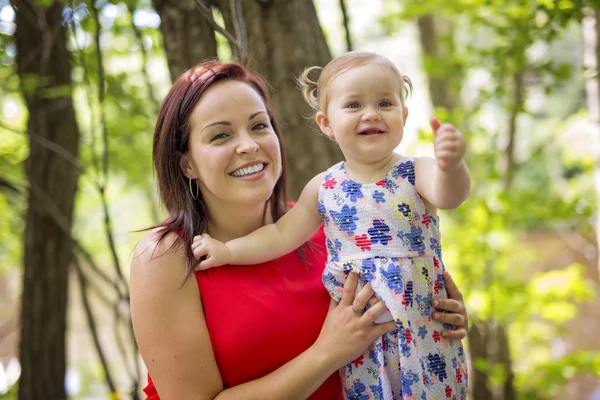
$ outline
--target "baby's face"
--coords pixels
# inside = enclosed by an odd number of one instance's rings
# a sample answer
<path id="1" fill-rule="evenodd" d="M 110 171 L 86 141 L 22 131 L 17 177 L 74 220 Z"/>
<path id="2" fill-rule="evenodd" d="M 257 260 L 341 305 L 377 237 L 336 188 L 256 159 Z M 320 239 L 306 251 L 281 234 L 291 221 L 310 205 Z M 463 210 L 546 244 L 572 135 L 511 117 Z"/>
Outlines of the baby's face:
<path id="1" fill-rule="evenodd" d="M 329 86 L 329 100 L 326 110 L 326 117 L 330 130 L 345 156 L 346 160 L 363 163 L 370 163 L 380 161 L 388 157 L 400 143 L 402 138 L 405 119 L 405 108 L 402 101 L 402 86 L 397 77 L 393 72 L 382 66 L 373 64 L 349 69 L 333 79 Z"/>

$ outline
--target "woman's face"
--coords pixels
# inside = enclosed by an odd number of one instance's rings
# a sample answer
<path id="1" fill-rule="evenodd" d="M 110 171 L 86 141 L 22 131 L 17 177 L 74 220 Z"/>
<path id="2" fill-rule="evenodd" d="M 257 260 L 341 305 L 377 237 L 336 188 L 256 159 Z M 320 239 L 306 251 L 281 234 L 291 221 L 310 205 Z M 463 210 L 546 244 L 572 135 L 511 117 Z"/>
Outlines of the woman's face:
<path id="1" fill-rule="evenodd" d="M 280 144 L 271 124 L 266 108 L 259 94 L 249 85 L 243 82 L 232 80 L 225 80 L 214 84 L 203 94 L 190 117 L 190 132 L 189 149 L 182 159 L 182 168 L 187 177 L 198 180 L 200 190 L 208 208 L 213 211 L 220 205 L 261 205 L 269 199 L 282 172 Z"/>

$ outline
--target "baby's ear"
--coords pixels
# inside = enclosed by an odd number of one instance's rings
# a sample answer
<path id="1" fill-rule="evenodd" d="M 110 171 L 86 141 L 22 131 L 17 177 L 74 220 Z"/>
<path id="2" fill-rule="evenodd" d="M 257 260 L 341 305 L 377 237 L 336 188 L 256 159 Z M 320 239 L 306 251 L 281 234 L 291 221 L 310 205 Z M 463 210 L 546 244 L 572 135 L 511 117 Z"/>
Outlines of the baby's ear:
<path id="1" fill-rule="evenodd" d="M 319 111 L 315 116 L 315 120 L 319 126 L 323 134 L 325 134 L 330 140 L 334 140 L 334 134 L 330 126 L 330 122 L 326 116 L 323 112 Z"/>
<path id="2" fill-rule="evenodd" d="M 409 114 L 409 110 L 408 109 L 406 106 L 403 106 L 403 121 L 405 125 L 406 123 L 406 121 Z"/>

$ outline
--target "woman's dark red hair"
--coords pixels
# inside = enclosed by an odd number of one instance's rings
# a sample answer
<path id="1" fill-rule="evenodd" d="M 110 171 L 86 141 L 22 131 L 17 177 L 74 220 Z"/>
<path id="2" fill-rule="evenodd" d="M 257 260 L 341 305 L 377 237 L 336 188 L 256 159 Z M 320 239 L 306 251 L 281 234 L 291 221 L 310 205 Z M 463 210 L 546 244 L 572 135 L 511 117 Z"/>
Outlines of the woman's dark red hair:
<path id="1" fill-rule="evenodd" d="M 190 274 L 197 263 L 192 254 L 191 247 L 193 237 L 206 231 L 208 220 L 207 210 L 201 192 L 195 201 L 191 196 L 188 179 L 183 173 L 180 167 L 180 159 L 189 149 L 190 125 L 190 116 L 204 93 L 216 82 L 224 80 L 234 80 L 247 83 L 260 95 L 268 112 L 272 126 L 280 142 L 282 169 L 282 173 L 268 202 L 273 220 L 277 221 L 287 210 L 286 176 L 286 162 L 280 130 L 273 114 L 265 82 L 261 77 L 238 64 L 233 63 L 223 64 L 217 61 L 206 61 L 184 72 L 174 83 L 162 104 L 155 128 L 153 144 L 153 160 L 159 186 L 161 200 L 168 213 L 168 218 L 153 228 L 158 228 L 159 241 L 172 232 L 179 236 L 174 246 L 183 245 L 186 252 L 186 268 Z"/>

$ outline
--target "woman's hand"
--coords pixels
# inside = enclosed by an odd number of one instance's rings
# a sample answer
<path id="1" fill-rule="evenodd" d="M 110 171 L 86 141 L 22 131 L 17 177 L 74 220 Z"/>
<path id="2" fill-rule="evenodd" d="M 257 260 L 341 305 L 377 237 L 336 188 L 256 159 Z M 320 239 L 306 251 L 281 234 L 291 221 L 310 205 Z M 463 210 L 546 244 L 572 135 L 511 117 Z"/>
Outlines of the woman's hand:
<path id="1" fill-rule="evenodd" d="M 368 283 L 355 296 L 358 280 L 358 274 L 351 272 L 348 276 L 344 285 L 341 301 L 338 305 L 333 301 L 319 336 L 315 344 L 324 354 L 328 354 L 336 369 L 354 360 L 362 354 L 375 339 L 396 329 L 396 324 L 392 321 L 375 325 L 374 322 L 377 317 L 387 311 L 383 302 L 377 302 L 365 311 L 365 307 L 375 292 Z"/>
<path id="2" fill-rule="evenodd" d="M 463 339 L 467 336 L 468 326 L 468 318 L 462 294 L 448 272 L 444 270 L 443 277 L 448 296 L 448 299 L 437 298 L 432 300 L 432 306 L 438 309 L 443 309 L 450 313 L 434 312 L 432 318 L 443 323 L 449 324 L 454 326 L 454 330 L 443 330 L 442 336 L 448 339 L 459 340 Z"/>

